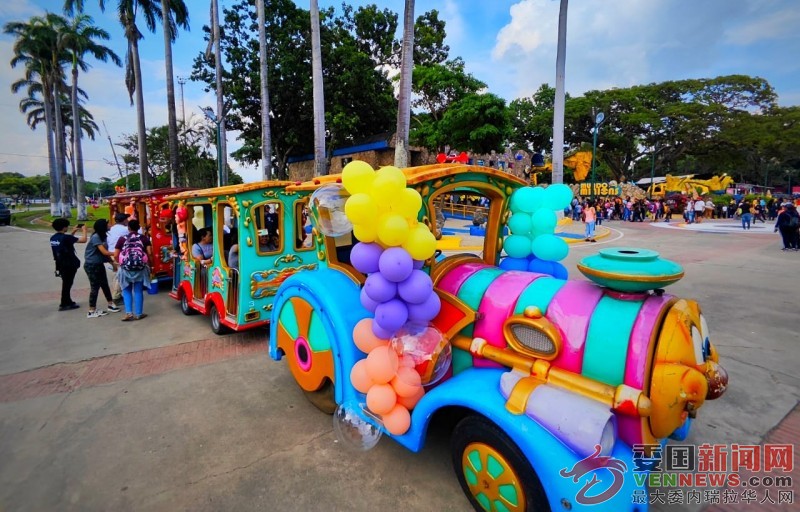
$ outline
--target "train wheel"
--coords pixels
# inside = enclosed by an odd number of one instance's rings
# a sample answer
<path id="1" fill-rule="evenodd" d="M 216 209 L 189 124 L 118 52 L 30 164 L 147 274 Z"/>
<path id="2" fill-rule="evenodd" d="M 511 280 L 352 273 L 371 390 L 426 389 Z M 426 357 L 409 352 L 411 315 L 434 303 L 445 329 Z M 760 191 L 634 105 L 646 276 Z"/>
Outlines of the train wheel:
<path id="1" fill-rule="evenodd" d="M 189 301 L 190 300 L 188 296 L 185 292 L 181 292 L 180 305 L 182 313 L 187 316 L 196 314 L 196 310 L 195 310 L 190 306 Z"/>
<path id="2" fill-rule="evenodd" d="M 334 364 L 331 346 L 333 336 L 326 326 L 323 314 L 302 296 L 291 296 L 280 305 L 277 330 L 277 345 L 283 352 L 287 360 L 292 375 L 311 403 L 326 414 L 333 414 L 337 405 L 334 398 Z"/>
<path id="3" fill-rule="evenodd" d="M 493 423 L 481 416 L 468 416 L 455 427 L 451 442 L 453 465 L 462 488 L 476 511 L 550 512 L 550 508 L 543 488 L 535 472 L 520 450 L 506 434 Z"/>
<path id="4" fill-rule="evenodd" d="M 212 331 L 216 334 L 219 335 L 225 334 L 229 332 L 229 328 L 222 323 L 220 313 L 215 304 L 211 303 L 209 313 L 210 318 Z"/>

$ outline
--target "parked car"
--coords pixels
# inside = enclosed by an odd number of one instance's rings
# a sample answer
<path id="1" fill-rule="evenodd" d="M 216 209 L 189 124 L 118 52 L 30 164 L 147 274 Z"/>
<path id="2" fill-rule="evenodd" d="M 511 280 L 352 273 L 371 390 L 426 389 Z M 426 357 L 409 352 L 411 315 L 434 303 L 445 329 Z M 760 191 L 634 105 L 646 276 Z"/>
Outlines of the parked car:
<path id="1" fill-rule="evenodd" d="M 11 212 L 4 202 L 0 202 L 0 224 L 10 225 L 11 221 Z"/>

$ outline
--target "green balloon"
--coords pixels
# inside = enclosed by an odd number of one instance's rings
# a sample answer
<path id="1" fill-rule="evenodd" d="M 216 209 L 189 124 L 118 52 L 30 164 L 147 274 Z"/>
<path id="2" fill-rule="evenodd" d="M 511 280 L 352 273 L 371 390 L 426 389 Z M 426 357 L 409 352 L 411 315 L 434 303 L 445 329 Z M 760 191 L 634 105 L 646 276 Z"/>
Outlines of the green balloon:
<path id="1" fill-rule="evenodd" d="M 573 197 L 573 193 L 570 187 L 564 184 L 552 184 L 545 191 L 545 197 L 544 201 L 547 208 L 553 210 L 564 210 L 571 202 Z"/>
<path id="2" fill-rule="evenodd" d="M 540 187 L 524 187 L 515 191 L 511 197 L 510 208 L 513 213 L 521 212 L 532 213 L 539 209 L 543 205 L 544 199 L 544 190 Z"/>
<path id="3" fill-rule="evenodd" d="M 525 236 L 512 234 L 505 239 L 504 246 L 505 251 L 510 257 L 519 258 L 526 258 L 531 252 L 531 244 L 530 239 Z"/>
<path id="4" fill-rule="evenodd" d="M 563 259 L 568 255 L 569 249 L 567 244 L 562 238 L 552 234 L 544 234 L 536 237 L 532 243 L 532 250 L 534 255 L 538 258 L 545 261 L 559 261 Z"/>
<path id="5" fill-rule="evenodd" d="M 553 210 L 542 208 L 535 212 L 532 216 L 532 224 L 535 231 L 540 234 L 552 234 L 554 231 L 557 224 L 557 217 Z"/>
<path id="6" fill-rule="evenodd" d="M 528 235 L 531 231 L 531 227 L 532 220 L 531 215 L 523 212 L 518 212 L 509 217 L 508 226 L 512 233 L 516 235 Z"/>

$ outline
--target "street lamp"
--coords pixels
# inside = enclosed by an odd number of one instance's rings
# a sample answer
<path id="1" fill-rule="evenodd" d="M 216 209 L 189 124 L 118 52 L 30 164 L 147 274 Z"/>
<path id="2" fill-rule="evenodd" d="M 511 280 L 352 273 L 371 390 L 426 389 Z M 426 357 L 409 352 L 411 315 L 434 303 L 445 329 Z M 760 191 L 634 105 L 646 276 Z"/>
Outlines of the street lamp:
<path id="1" fill-rule="evenodd" d="M 650 187 L 649 200 L 652 201 L 653 197 L 652 197 L 654 189 L 654 173 L 655 167 L 656 155 L 658 151 L 658 141 L 656 141 L 654 147 L 652 156 L 651 175 Z"/>
<path id="2" fill-rule="evenodd" d="M 206 117 L 216 125 L 217 149 L 218 187 L 223 185 L 222 153 L 221 155 L 221 126 L 222 120 L 218 119 L 211 107 L 200 107 Z"/>
<path id="3" fill-rule="evenodd" d="M 595 109 L 593 109 L 594 122 L 593 139 L 592 164 L 591 173 L 591 199 L 593 203 L 595 199 L 595 182 L 596 178 L 595 171 L 595 156 L 596 152 L 597 140 L 599 128 L 604 121 L 604 116 L 603 112 L 594 113 Z"/>

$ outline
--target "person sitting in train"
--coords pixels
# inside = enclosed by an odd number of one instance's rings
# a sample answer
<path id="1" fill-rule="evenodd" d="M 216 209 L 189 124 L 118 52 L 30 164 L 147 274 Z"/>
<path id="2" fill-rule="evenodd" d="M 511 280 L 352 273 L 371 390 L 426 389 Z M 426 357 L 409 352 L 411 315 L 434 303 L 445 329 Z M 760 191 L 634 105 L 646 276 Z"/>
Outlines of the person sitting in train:
<path id="1" fill-rule="evenodd" d="M 238 270 L 239 266 L 239 247 L 238 243 L 234 243 L 231 247 L 228 254 L 228 265 L 230 268 Z"/>
<path id="2" fill-rule="evenodd" d="M 197 242 L 192 245 L 192 257 L 197 263 L 199 265 L 204 267 L 210 265 L 213 261 L 213 230 L 207 227 L 198 230 L 198 235 Z"/>
<path id="3" fill-rule="evenodd" d="M 280 241 L 279 236 L 277 234 L 269 236 L 266 251 L 269 252 L 278 251 L 280 248 Z"/>
<path id="4" fill-rule="evenodd" d="M 274 206 L 270 205 L 266 214 L 265 215 L 265 227 L 267 230 L 269 235 L 273 236 L 278 234 L 279 222 L 279 218 Z"/>

